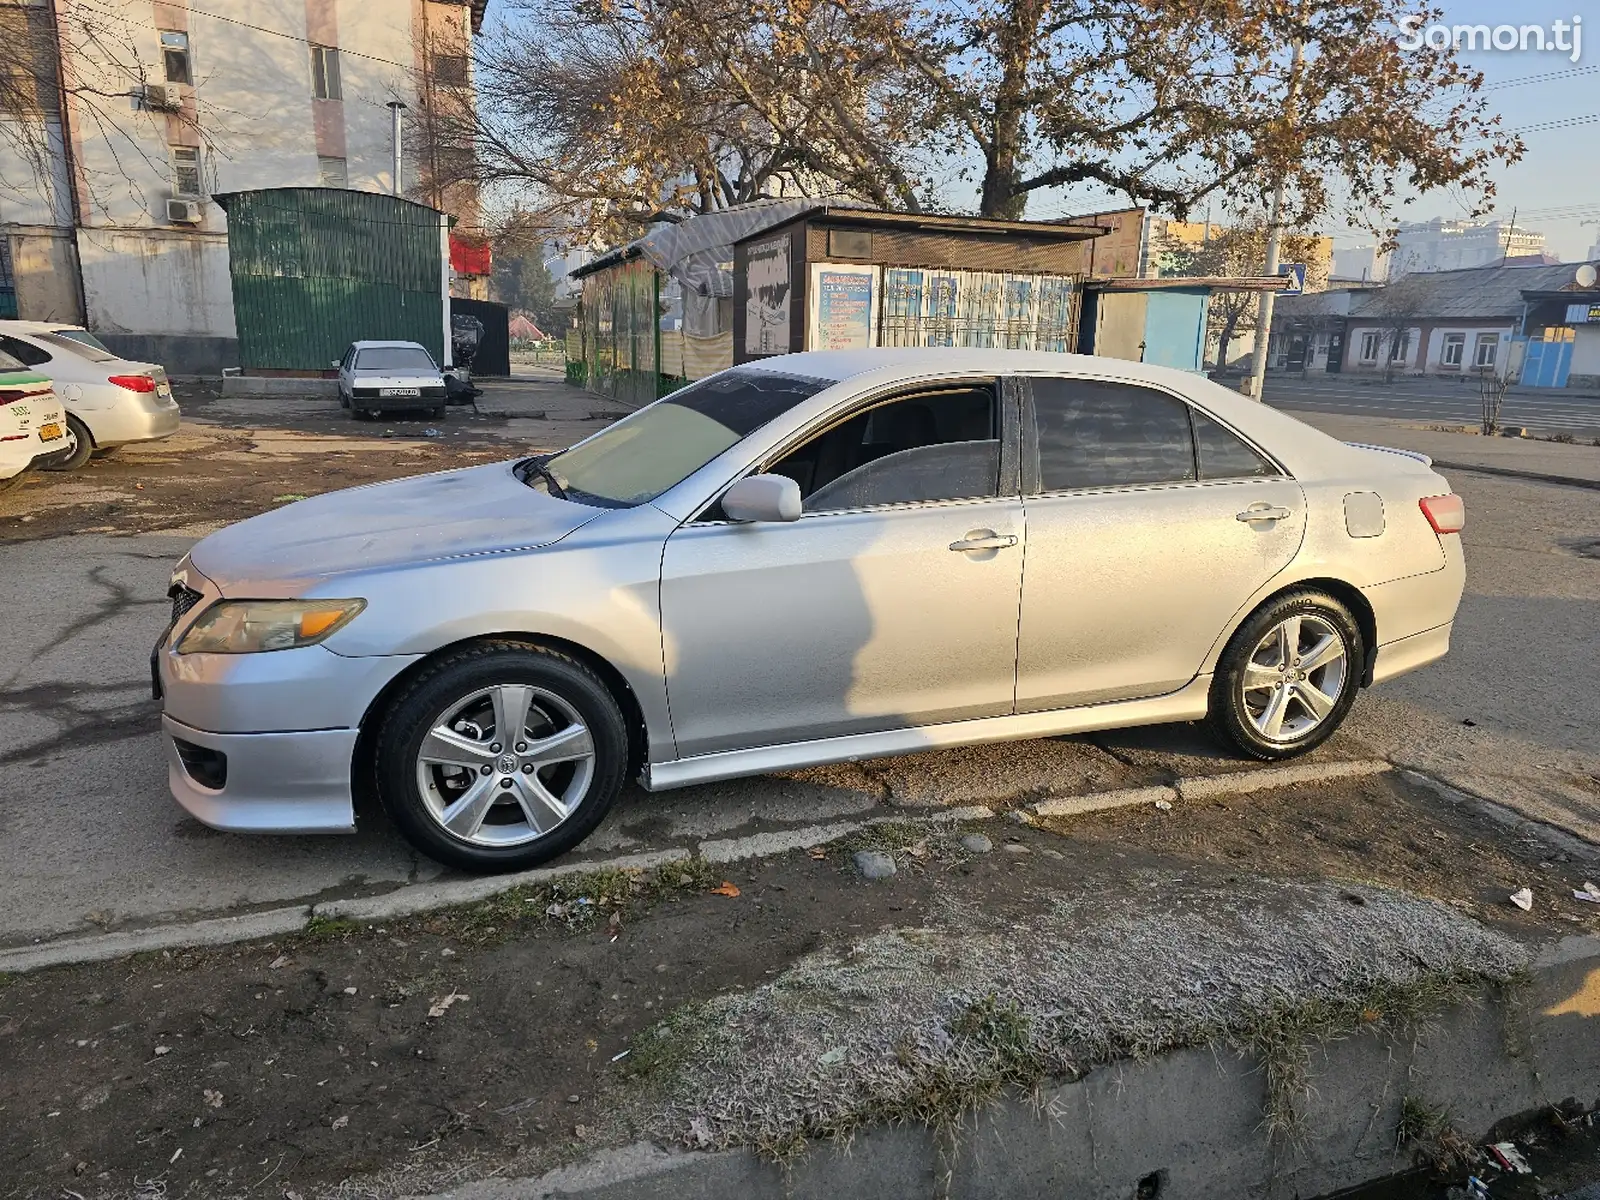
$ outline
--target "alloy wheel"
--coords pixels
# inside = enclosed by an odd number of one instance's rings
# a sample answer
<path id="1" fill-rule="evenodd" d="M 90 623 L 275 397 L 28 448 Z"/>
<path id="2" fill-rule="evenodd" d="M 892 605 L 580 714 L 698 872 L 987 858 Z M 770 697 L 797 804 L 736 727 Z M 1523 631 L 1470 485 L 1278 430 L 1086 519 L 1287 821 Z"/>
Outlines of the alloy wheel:
<path id="1" fill-rule="evenodd" d="M 1239 680 L 1245 713 L 1258 735 L 1275 744 L 1300 740 L 1324 723 L 1338 704 L 1350 680 L 1350 666 L 1344 638 L 1328 620 L 1314 614 L 1303 613 L 1289 616 L 1269 630 L 1254 649 Z"/>
<path id="2" fill-rule="evenodd" d="M 593 736 L 577 710 L 557 694 L 536 686 L 508 683 L 482 688 L 451 704 L 425 731 L 416 758 L 416 783 L 429 816 L 448 835 L 476 847 L 503 848 L 526 844 L 550 834 L 578 809 L 594 780 L 596 756 Z"/>

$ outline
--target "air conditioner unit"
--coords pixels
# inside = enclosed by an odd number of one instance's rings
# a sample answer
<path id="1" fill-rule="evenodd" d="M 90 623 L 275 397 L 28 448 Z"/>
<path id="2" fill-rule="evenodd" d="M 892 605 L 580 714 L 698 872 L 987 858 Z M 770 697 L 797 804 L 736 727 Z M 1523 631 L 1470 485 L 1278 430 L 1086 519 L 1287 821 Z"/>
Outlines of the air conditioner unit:
<path id="1" fill-rule="evenodd" d="M 175 223 L 192 224 L 200 223 L 202 217 L 200 205 L 197 200 L 170 198 L 166 202 L 166 210 L 168 220 Z"/>
<path id="2" fill-rule="evenodd" d="M 148 84 L 144 86 L 143 97 L 145 109 L 153 111 L 177 111 L 181 108 L 182 98 L 179 87 L 168 85 Z"/>

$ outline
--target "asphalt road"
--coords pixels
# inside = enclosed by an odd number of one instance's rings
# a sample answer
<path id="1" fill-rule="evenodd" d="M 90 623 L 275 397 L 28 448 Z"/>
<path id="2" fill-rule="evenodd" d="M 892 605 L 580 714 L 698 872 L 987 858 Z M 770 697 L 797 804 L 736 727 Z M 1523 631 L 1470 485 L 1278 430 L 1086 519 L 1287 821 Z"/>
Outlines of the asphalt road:
<path id="1" fill-rule="evenodd" d="M 1297 376 L 1268 375 L 1263 397 L 1269 405 L 1298 412 L 1325 412 L 1401 419 L 1438 424 L 1478 426 L 1482 403 L 1477 384 L 1437 378 L 1397 380 L 1387 385 L 1380 379 L 1352 375 L 1311 372 L 1304 381 Z M 1586 439 L 1600 436 L 1600 398 L 1569 395 L 1560 390 L 1541 394 L 1515 392 L 1506 396 L 1501 417 L 1502 426 L 1524 428 L 1539 434 L 1569 433 Z"/>
<path id="2" fill-rule="evenodd" d="M 158 535 L 81 535 L 0 545 L 0 612 L 7 614 L 0 644 L 0 945 L 71 932 L 346 894 L 436 877 L 442 868 L 412 853 L 377 813 L 364 816 L 356 836 L 324 838 L 250 838 L 214 833 L 181 812 L 167 795 L 164 752 L 147 676 L 148 648 L 165 621 L 167 571 L 193 539 Z M 1600 636 L 1600 492 L 1457 472 L 1451 482 L 1467 498 L 1469 578 L 1452 654 L 1441 664 L 1366 694 L 1331 754 L 1381 753 L 1600 841 L 1600 730 L 1587 699 Z M 654 796 L 631 790 L 586 848 L 598 852 L 656 848 L 730 833 L 809 825 L 891 807 L 983 803 L 1040 787 L 1070 794 L 1161 781 L 1178 774 L 1241 768 L 1185 729 L 1158 729 L 1095 739 L 1050 740 L 928 755 L 723 784 Z"/>

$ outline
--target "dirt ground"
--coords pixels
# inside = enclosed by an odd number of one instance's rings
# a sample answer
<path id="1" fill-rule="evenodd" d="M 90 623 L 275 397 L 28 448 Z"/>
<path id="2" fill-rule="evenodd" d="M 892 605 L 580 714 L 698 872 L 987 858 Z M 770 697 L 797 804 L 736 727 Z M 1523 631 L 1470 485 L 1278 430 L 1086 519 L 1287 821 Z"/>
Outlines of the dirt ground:
<path id="1" fill-rule="evenodd" d="M 0 497 L 0 543 L 88 532 L 118 534 L 165 532 L 198 535 L 306 496 L 332 490 L 563 448 L 622 414 L 583 392 L 553 384 L 532 388 L 490 390 L 476 411 L 453 406 L 442 420 L 403 414 L 383 414 L 375 421 L 356 421 L 329 398 L 224 398 L 216 381 L 188 380 L 174 386 L 185 420 L 177 434 L 157 442 L 133 444 L 94 458 L 77 472 L 33 472 L 19 488 Z"/>
<path id="2" fill-rule="evenodd" d="M 1521 941 L 1600 929 L 1600 908 L 1570 898 L 1597 865 L 1510 832 L 1479 809 L 1412 786 L 1397 775 L 1178 805 L 1169 813 L 1149 807 L 1027 827 L 1000 818 L 981 827 L 995 844 L 992 853 L 968 853 L 947 840 L 906 853 L 920 833 L 889 827 L 824 850 L 712 869 L 698 862 L 640 876 L 578 878 L 538 892 L 378 927 L 325 926 L 293 939 L 0 978 L 0 1196 L 302 1196 L 406 1195 L 493 1173 L 524 1174 L 583 1155 L 623 1132 L 615 1125 L 622 1100 L 642 1087 L 629 1061 L 636 1037 L 672 1010 L 728 989 L 751 989 L 812 951 L 893 927 L 916 927 L 936 901 L 956 900 L 1019 919 L 1064 887 L 1119 889 L 1137 872 L 1174 872 L 1210 884 L 1248 879 L 1255 872 L 1293 880 L 1328 878 L 1393 886 L 1443 901 Z M 899 873 L 869 884 L 856 874 L 851 854 L 868 835 L 896 854 Z M 1537 898 L 1529 914 L 1507 903 L 1507 895 L 1529 885 Z"/>

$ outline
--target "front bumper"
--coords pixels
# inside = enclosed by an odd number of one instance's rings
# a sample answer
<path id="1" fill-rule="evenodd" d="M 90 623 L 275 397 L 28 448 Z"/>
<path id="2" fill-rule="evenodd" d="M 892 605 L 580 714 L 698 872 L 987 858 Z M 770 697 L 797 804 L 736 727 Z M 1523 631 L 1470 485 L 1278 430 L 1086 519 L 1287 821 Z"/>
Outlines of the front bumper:
<path id="1" fill-rule="evenodd" d="M 168 739 L 169 785 L 173 796 L 184 809 L 209 827 L 231 832 L 294 834 L 354 832 L 355 822 L 352 792 L 352 760 L 358 732 L 354 729 L 269 733 L 219 734 L 196 729 L 163 714 L 163 729 Z M 206 786 L 179 752 L 179 742 L 224 756 L 226 770 L 220 787 Z"/>

